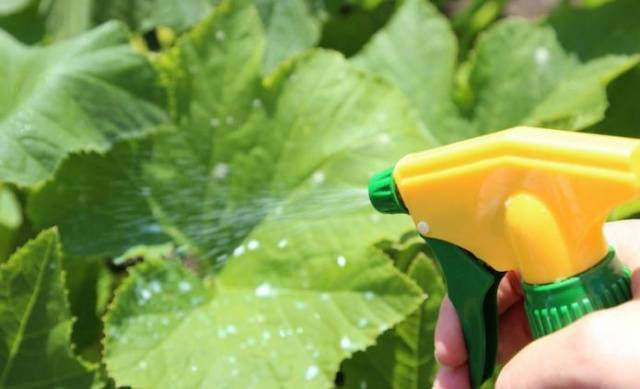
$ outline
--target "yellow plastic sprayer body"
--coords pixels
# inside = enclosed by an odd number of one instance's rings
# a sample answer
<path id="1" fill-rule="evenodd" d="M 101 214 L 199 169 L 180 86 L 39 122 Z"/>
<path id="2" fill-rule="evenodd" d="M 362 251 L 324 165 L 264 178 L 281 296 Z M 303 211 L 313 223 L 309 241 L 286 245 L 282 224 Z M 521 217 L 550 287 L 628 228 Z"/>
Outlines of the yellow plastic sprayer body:
<path id="1" fill-rule="evenodd" d="M 612 207 L 640 197 L 640 140 L 554 130 L 520 127 L 405 156 L 393 168 L 374 177 L 369 187 L 371 200 L 376 208 L 387 213 L 406 212 L 410 214 L 418 231 L 427 239 L 437 256 L 447 283 L 449 295 L 460 316 L 470 357 L 470 372 L 473 385 L 477 387 L 491 372 L 495 355 L 495 292 L 503 271 L 517 270 L 522 276 L 527 314 L 534 336 L 541 336 L 568 324 L 592 310 L 611 306 L 629 299 L 629 275 L 608 246 L 603 233 L 603 226 Z"/>
<path id="2" fill-rule="evenodd" d="M 451 242 L 470 251 L 498 271 L 518 270 L 526 282 L 534 284 L 551 282 L 578 274 L 600 262 L 608 249 L 601 229 L 612 207 L 639 197 L 640 191 L 640 140 L 521 127 L 406 156 L 397 163 L 393 175 L 398 190 L 416 226 L 426 225 L 428 230 L 423 235 Z"/>

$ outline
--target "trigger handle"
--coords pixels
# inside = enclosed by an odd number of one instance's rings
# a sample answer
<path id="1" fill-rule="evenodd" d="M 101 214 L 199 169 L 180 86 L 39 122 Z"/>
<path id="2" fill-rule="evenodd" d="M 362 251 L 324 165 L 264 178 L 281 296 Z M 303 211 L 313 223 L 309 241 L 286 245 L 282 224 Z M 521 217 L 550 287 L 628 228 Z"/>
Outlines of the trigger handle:
<path id="1" fill-rule="evenodd" d="M 431 238 L 425 238 L 431 247 L 441 268 L 447 287 L 449 297 L 458 315 L 461 325 L 468 354 L 470 381 L 472 387 L 477 388 L 492 375 L 494 369 L 497 351 L 497 325 L 498 321 L 497 304 L 497 291 L 498 285 L 504 273 L 493 270 L 468 251 L 445 241 Z"/>

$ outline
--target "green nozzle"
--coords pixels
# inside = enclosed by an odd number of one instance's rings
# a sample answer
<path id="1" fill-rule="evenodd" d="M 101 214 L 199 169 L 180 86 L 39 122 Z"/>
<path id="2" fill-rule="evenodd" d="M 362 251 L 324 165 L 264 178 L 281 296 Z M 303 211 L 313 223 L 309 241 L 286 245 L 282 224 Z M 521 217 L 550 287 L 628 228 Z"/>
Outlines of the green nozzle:
<path id="1" fill-rule="evenodd" d="M 371 202 L 375 209 L 383 213 L 388 213 L 392 214 L 397 213 L 408 213 L 396 188 L 393 176 L 394 167 L 391 167 L 375 174 L 371 179 L 369 183 L 369 197 Z"/>

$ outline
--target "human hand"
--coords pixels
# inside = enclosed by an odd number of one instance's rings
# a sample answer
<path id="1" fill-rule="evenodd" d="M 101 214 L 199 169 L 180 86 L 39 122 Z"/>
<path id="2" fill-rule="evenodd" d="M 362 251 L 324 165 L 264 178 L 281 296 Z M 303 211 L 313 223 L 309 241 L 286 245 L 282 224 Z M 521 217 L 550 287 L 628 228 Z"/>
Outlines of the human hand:
<path id="1" fill-rule="evenodd" d="M 499 285 L 498 294 L 499 327 L 498 334 L 498 363 L 505 364 L 496 383 L 496 388 L 581 387 L 609 387 L 616 388 L 637 386 L 640 373 L 640 220 L 629 220 L 606 224 L 605 231 L 608 241 L 616 250 L 618 256 L 633 272 L 631 283 L 633 300 L 615 307 L 595 312 L 556 332 L 532 342 L 527 321 L 519 276 L 514 272 L 507 273 Z M 434 388 L 445 389 L 451 388 L 460 389 L 469 388 L 467 353 L 457 315 L 450 300 L 445 297 L 441 306 L 435 333 L 435 355 L 441 366 L 434 384 Z"/>

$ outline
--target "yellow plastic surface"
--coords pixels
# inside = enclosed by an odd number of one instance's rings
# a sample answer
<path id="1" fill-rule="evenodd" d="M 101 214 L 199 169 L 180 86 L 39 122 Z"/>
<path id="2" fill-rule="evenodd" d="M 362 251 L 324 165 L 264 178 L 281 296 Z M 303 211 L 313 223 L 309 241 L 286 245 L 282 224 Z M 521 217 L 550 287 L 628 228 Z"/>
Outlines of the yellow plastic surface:
<path id="1" fill-rule="evenodd" d="M 551 282 L 575 275 L 593 266 L 607 254 L 607 245 L 602 231 L 607 215 L 613 207 L 640 196 L 640 140 L 581 133 L 520 127 L 409 155 L 400 160 L 394 170 L 394 180 L 402 198 L 418 229 L 423 235 L 451 242 L 470 251 L 498 271 L 518 270 L 526 282 L 536 284 Z"/>

